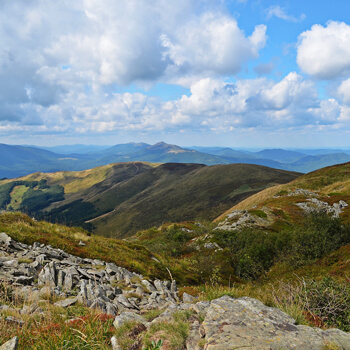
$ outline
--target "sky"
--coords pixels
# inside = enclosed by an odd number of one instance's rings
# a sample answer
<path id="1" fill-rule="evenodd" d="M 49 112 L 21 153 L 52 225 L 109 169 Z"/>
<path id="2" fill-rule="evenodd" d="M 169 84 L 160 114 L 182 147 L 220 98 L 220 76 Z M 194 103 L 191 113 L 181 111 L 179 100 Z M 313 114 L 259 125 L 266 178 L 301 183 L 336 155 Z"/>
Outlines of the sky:
<path id="1" fill-rule="evenodd" d="M 197 0 L 0 0 L 0 143 L 50 146 L 75 143 L 109 145 L 130 142 L 166 142 L 184 146 L 198 146 L 314 148 L 350 147 L 350 1 L 346 0 Z"/>

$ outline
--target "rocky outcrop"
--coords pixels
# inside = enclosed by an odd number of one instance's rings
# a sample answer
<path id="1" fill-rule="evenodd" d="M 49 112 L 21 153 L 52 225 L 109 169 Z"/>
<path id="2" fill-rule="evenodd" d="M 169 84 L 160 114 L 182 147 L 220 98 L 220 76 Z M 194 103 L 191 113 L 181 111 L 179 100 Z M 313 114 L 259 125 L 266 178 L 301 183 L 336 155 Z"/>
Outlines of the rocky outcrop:
<path id="1" fill-rule="evenodd" d="M 115 316 L 114 326 L 119 327 L 130 321 L 136 324 L 134 331 L 135 344 L 139 346 L 143 333 L 153 325 L 162 322 L 171 322 L 172 316 L 178 311 L 189 310 L 193 313 L 189 320 L 189 332 L 184 349 L 191 350 L 224 350 L 244 348 L 253 350 L 276 349 L 292 349 L 323 350 L 329 345 L 337 349 L 350 350 L 350 334 L 335 329 L 327 330 L 296 325 L 294 319 L 281 311 L 267 306 L 257 300 L 249 298 L 240 298 L 236 299 L 226 296 L 209 302 L 205 301 L 197 302 L 197 299 L 185 293 L 182 301 L 178 300 L 176 281 L 147 280 L 141 275 L 129 271 L 114 264 L 92 259 L 85 259 L 68 254 L 61 250 L 35 243 L 31 246 L 13 241 L 10 237 L 3 233 L 0 236 L 0 280 L 12 284 L 17 294 L 24 299 L 31 297 L 19 311 L 19 315 L 38 314 L 45 312 L 39 307 L 42 296 L 55 295 L 61 299 L 55 303 L 57 307 L 68 308 L 77 303 L 81 303 L 87 307 L 96 308 L 107 314 Z M 151 309 L 163 310 L 156 318 L 149 322 L 142 316 L 142 312 Z M 7 315 L 2 321 L 10 326 L 21 327 L 25 321 Z M 17 349 L 18 339 L 14 338 L 2 345 L 1 350 Z M 113 349 L 121 349 L 117 337 L 112 337 L 111 342 Z M 0 318 L 3 311 L 7 313 L 12 309 L 7 305 L 0 305 Z"/>
<path id="2" fill-rule="evenodd" d="M 246 210 L 234 210 L 226 216 L 226 218 L 218 224 L 218 226 L 213 230 L 224 230 L 233 231 L 242 229 L 243 227 L 266 226 L 270 225 L 272 221 L 266 218 L 262 218 L 253 214 Z"/>
<path id="3" fill-rule="evenodd" d="M 101 309 L 105 313 L 113 315 L 126 310 L 138 311 L 142 309 L 151 309 L 165 307 L 169 304 L 175 304 L 178 300 L 176 282 L 158 280 L 152 281 L 145 279 L 142 275 L 131 272 L 115 264 L 93 259 L 85 259 L 65 253 L 64 251 L 41 244 L 35 242 L 32 246 L 16 242 L 4 233 L 0 233 L 0 281 L 7 282 L 17 287 L 17 292 L 38 300 L 42 295 L 47 294 L 55 295 L 63 299 L 57 303 L 57 306 L 68 307 L 78 302 L 88 307 Z"/>
<path id="4" fill-rule="evenodd" d="M 335 218 L 338 218 L 339 216 L 348 205 L 345 201 L 341 200 L 337 203 L 333 203 L 333 205 L 329 205 L 327 202 L 319 200 L 320 199 L 315 198 L 307 199 L 307 201 L 305 202 L 297 203 L 296 205 L 308 213 L 315 212 L 323 212 L 328 214 Z"/>
<path id="5" fill-rule="evenodd" d="M 204 349 L 211 350 L 241 349 L 240 348 L 255 350 L 289 349 L 318 350 L 325 349 L 327 345 L 332 344 L 333 348 L 342 349 L 350 349 L 350 335 L 337 329 L 332 329 L 324 331 L 318 328 L 306 327 L 308 326 L 295 325 L 295 320 L 280 310 L 266 306 L 259 301 L 254 299 L 245 297 L 236 299 L 226 296 L 213 301 L 212 302 L 206 313 L 205 318 L 202 324 L 202 335 L 205 339 L 205 343 Z"/>

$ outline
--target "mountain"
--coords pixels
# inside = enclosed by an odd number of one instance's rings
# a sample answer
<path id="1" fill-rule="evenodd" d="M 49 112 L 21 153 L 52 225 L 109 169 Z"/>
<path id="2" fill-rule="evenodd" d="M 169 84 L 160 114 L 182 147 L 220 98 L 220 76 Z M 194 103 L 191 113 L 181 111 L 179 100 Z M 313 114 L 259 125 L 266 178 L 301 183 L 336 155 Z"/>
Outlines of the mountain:
<path id="1" fill-rule="evenodd" d="M 0 144 L 0 177 L 16 177 L 28 174 L 28 173 L 36 171 L 51 172 L 57 171 L 61 169 L 74 169 L 78 160 L 77 158 L 70 156 L 62 155 L 38 148 L 21 146 L 11 146 L 13 145 Z"/>
<path id="2" fill-rule="evenodd" d="M 254 158 L 258 158 L 258 157 L 254 155 L 254 153 L 246 151 L 241 151 L 235 150 L 231 148 L 225 147 L 192 147 L 189 149 L 193 149 L 198 151 L 201 152 L 210 154 L 224 157 L 241 158 L 241 159 Z"/>
<path id="3" fill-rule="evenodd" d="M 343 153 L 350 154 L 350 150 L 349 149 L 345 150 L 343 149 L 316 149 L 312 148 L 310 149 L 293 149 L 292 151 L 298 152 L 301 153 L 308 155 L 322 155 L 338 153 Z"/>
<path id="4" fill-rule="evenodd" d="M 84 170 L 113 163 L 141 161 L 155 163 L 193 163 L 209 165 L 245 163 L 266 166 L 279 169 L 302 172 L 308 172 L 326 166 L 349 161 L 350 155 L 345 153 L 318 154 L 314 156 L 280 149 L 268 149 L 258 152 L 238 151 L 230 148 L 216 147 L 195 147 L 191 149 L 160 142 L 154 145 L 143 143 L 127 143 L 101 149 L 100 146 L 90 146 L 78 145 L 53 147 L 49 149 L 63 152 L 61 154 L 37 147 L 21 146 L 13 146 L 0 144 L 0 178 L 14 178 L 35 172 L 76 171 Z"/>
<path id="5" fill-rule="evenodd" d="M 289 164 L 285 165 L 285 169 L 307 173 L 324 167 L 342 163 L 350 162 L 350 155 L 345 153 L 333 153 L 331 154 L 325 154 L 313 156 L 306 156 L 296 161 Z"/>
<path id="6" fill-rule="evenodd" d="M 306 156 L 306 154 L 299 152 L 292 151 L 280 149 L 267 149 L 254 153 L 255 156 L 261 158 L 270 159 L 279 162 L 283 163 L 287 163 L 294 162 Z"/>
<path id="7" fill-rule="evenodd" d="M 80 172 L 61 172 L 50 174 L 36 173 L 13 181 L 9 180 L 0 182 L 0 207 L 18 209 L 52 221 L 87 227 L 104 236 L 123 236 L 169 221 L 195 220 L 199 218 L 212 220 L 219 214 L 244 198 L 276 183 L 286 183 L 296 178 L 300 174 L 255 165 L 239 164 L 207 166 L 202 164 L 169 163 L 156 166 L 149 163 L 130 162 L 110 165 Z M 153 150 L 165 149 L 177 152 L 179 148 L 158 144 Z M 64 195 L 64 201 L 60 196 Z"/>
<path id="8" fill-rule="evenodd" d="M 111 146 L 90 145 L 78 144 L 74 144 L 76 145 L 66 145 L 58 146 L 46 147 L 42 147 L 32 146 L 32 147 L 44 149 L 55 153 L 64 154 L 85 154 L 93 152 L 99 152 L 106 149 L 110 147 Z"/>
<path id="9" fill-rule="evenodd" d="M 150 147 L 150 145 L 145 143 L 137 143 L 131 142 L 129 143 L 123 144 L 119 144 L 106 148 L 103 150 L 99 152 L 95 152 L 95 154 L 104 155 L 123 155 L 132 154 L 137 152 L 145 148 Z"/>

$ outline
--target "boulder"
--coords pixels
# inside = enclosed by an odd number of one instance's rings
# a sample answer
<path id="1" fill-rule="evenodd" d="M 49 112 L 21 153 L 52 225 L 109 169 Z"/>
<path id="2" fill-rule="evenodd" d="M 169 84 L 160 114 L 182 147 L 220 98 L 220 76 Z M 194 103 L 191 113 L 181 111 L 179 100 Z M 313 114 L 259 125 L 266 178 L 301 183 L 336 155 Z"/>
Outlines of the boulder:
<path id="1" fill-rule="evenodd" d="M 79 300 L 76 298 L 68 298 L 63 300 L 62 300 L 55 303 L 54 305 L 57 306 L 65 308 L 73 305 L 77 303 L 76 302 Z"/>
<path id="2" fill-rule="evenodd" d="M 350 334 L 337 330 L 330 330 L 324 331 L 318 328 L 314 328 L 306 326 L 295 325 L 295 320 L 280 310 L 266 306 L 258 300 L 246 297 L 235 299 L 225 296 L 212 301 L 203 323 L 206 343 L 204 350 L 228 350 L 234 348 L 246 348 L 252 350 L 299 349 L 308 350 L 322 350 L 329 344 L 336 348 L 350 350 Z"/>
<path id="3" fill-rule="evenodd" d="M 131 312 L 124 312 L 115 318 L 115 319 L 113 324 L 115 328 L 117 328 L 123 325 L 124 323 L 129 322 L 135 321 L 135 322 L 143 324 L 146 324 L 146 320 L 141 316 L 135 313 Z"/>

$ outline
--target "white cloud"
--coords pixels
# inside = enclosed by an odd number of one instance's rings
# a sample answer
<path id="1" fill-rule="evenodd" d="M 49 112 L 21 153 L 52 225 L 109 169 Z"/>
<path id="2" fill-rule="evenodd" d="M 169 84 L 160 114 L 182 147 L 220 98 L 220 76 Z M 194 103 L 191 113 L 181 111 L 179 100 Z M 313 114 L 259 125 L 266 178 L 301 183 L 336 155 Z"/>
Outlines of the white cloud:
<path id="1" fill-rule="evenodd" d="M 278 5 L 273 5 L 275 6 L 270 6 L 266 11 L 266 15 L 267 19 L 269 19 L 273 17 L 277 17 L 277 18 L 292 22 L 298 22 L 303 20 L 306 18 L 305 14 L 301 14 L 299 18 L 297 18 L 293 16 L 286 13 L 285 9 Z"/>
<path id="2" fill-rule="evenodd" d="M 243 65 L 249 60 L 257 58 L 266 41 L 266 26 L 256 26 L 253 32 L 246 35 L 238 26 L 236 20 L 225 11 L 221 1 L 181 0 L 175 2 L 160 0 L 149 1 L 139 0 L 107 0 L 47 1 L 20 1 L 0 2 L 0 120 L 16 121 L 23 119 L 30 106 L 41 106 L 43 110 L 52 112 L 51 106 L 58 106 L 57 113 L 72 111 L 84 115 L 85 109 L 81 109 L 80 100 L 75 100 L 70 96 L 84 95 L 88 89 L 96 98 L 94 109 L 104 109 L 97 97 L 104 93 L 113 91 L 113 87 L 131 84 L 150 84 L 160 81 L 182 83 L 188 84 L 205 76 L 217 77 L 221 75 L 238 73 Z M 126 105 L 125 101 L 114 108 L 121 108 L 120 117 L 124 118 Z M 113 124 L 105 124 L 104 129 L 120 127 L 117 121 Z M 170 119 L 178 122 L 184 119 L 175 113 Z M 60 130 L 65 127 L 60 124 L 61 117 L 57 117 Z M 156 113 L 160 110 L 150 109 L 147 113 Z M 134 103 L 131 108 L 135 113 L 136 107 Z M 133 103 L 140 97 L 134 95 Z M 131 127 L 137 127 L 133 123 L 129 120 Z M 38 123 L 42 122 L 39 115 L 38 111 Z M 92 106 L 86 113 L 92 113 Z M 36 113 L 30 112 L 33 119 Z"/>
<path id="3" fill-rule="evenodd" d="M 92 90 L 88 92 L 74 91 L 64 94 L 59 103 L 44 107 L 31 101 L 21 105 L 20 109 L 12 109 L 13 117 L 0 121 L 0 131 L 13 130 L 15 126 L 20 130 L 34 130 L 39 133 L 72 135 L 76 133 L 83 135 L 92 135 L 131 132 L 136 133 L 159 132 L 170 132 L 179 130 L 227 132 L 237 129 L 248 129 L 252 130 L 267 129 L 273 131 L 297 128 L 313 128 L 317 129 L 327 126 L 349 129 L 350 108 L 341 104 L 335 99 L 319 99 L 314 83 L 304 79 L 293 71 L 278 82 L 264 78 L 240 80 L 234 83 L 228 83 L 221 79 L 207 78 L 199 80 L 192 84 L 189 96 L 185 95 L 176 100 L 165 102 L 157 98 L 138 93 L 106 93 L 100 90 Z"/>
<path id="4" fill-rule="evenodd" d="M 331 21 L 324 27 L 320 25 L 315 25 L 309 30 L 302 33 L 299 37 L 299 41 L 297 51 L 297 62 L 301 69 L 306 73 L 320 79 L 331 79 L 349 74 L 350 70 L 350 26 L 345 23 Z"/>
<path id="5" fill-rule="evenodd" d="M 250 59 L 259 57 L 259 50 L 265 46 L 266 40 L 266 27 L 263 25 L 256 26 L 254 31 L 250 37 L 246 37 L 242 30 L 238 26 L 236 20 L 231 17 L 224 16 L 220 14 L 207 13 L 188 22 L 179 28 L 170 35 L 163 34 L 161 38 L 164 46 L 167 50 L 164 56 L 169 58 L 173 64 L 168 67 L 171 74 L 184 72 L 183 73 L 192 75 L 201 74 L 222 74 L 227 75 L 234 74 L 239 72 L 243 63 Z"/>
<path id="6" fill-rule="evenodd" d="M 342 82 L 338 88 L 338 94 L 342 100 L 346 105 L 350 106 L 350 79 L 347 79 Z"/>

